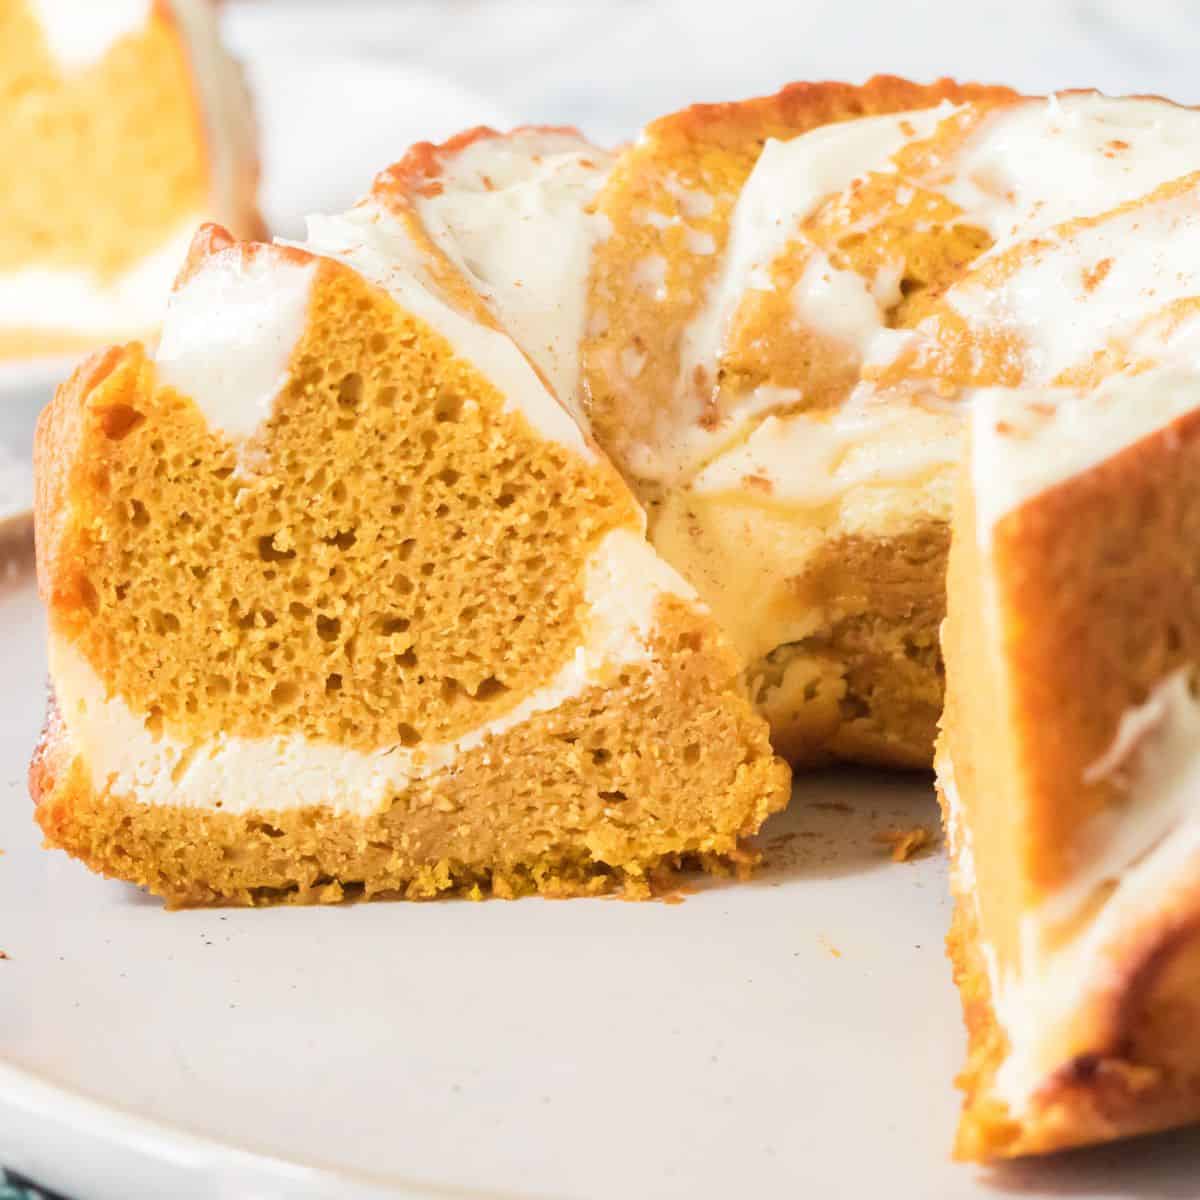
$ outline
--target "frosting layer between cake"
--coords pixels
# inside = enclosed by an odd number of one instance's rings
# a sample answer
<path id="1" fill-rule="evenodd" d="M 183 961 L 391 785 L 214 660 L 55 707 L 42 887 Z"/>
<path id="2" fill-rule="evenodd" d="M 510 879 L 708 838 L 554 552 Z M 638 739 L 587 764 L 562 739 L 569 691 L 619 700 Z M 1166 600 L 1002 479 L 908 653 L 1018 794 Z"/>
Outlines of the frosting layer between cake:
<path id="1" fill-rule="evenodd" d="M 222 735 L 196 742 L 182 740 L 168 732 L 153 733 L 119 696 L 108 695 L 103 680 L 70 643 L 52 635 L 49 652 L 57 702 L 73 750 L 89 764 L 94 786 L 144 804 L 218 809 L 228 813 L 274 812 L 316 806 L 368 816 L 382 808 L 414 780 L 450 771 L 461 754 L 609 680 L 621 667 L 647 661 L 660 597 L 670 594 L 693 602 L 695 592 L 633 532 L 616 528 L 602 540 L 585 565 L 583 642 L 556 676 L 509 711 L 448 742 L 422 744 L 418 749 L 396 742 L 368 753 L 295 735 L 260 739 Z"/>

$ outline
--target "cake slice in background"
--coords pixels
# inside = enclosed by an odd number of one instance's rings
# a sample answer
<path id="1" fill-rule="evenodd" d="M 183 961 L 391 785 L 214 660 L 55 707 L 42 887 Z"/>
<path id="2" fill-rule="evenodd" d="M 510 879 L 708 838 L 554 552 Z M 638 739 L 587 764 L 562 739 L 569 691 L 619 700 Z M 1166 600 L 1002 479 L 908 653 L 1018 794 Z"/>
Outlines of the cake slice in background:
<path id="1" fill-rule="evenodd" d="M 452 890 L 591 892 L 619 884 L 640 895 L 658 870 L 688 856 L 739 861 L 742 841 L 787 800 L 788 774 L 738 683 L 741 662 L 688 586 L 644 542 L 642 513 L 625 485 L 496 319 L 489 299 L 442 249 L 401 181 L 422 176 L 405 168 L 384 174 L 371 198 L 342 216 L 314 218 L 303 247 L 237 242 L 215 228 L 200 238 L 174 294 L 156 360 L 136 345 L 94 355 L 61 390 L 39 426 L 37 515 L 40 583 L 49 609 L 53 710 L 30 779 L 46 838 L 102 872 L 141 884 L 177 903 L 333 900 L 356 894 L 425 897 Z"/>
<path id="2" fill-rule="evenodd" d="M 218 220 L 242 237 L 261 231 L 256 206 L 257 164 L 253 115 L 239 69 L 222 47 L 211 0 L 9 0 L 0 7 L 0 294 L 0 360 L 67 353 L 121 338 L 154 335 L 161 321 L 166 294 L 200 222 Z"/>

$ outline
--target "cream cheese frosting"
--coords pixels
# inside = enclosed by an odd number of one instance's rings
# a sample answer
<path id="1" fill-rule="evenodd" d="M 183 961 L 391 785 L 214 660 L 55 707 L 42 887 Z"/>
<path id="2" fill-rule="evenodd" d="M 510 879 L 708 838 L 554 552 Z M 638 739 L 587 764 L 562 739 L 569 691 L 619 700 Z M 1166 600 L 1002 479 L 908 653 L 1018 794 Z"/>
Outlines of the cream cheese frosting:
<path id="1" fill-rule="evenodd" d="M 607 218 L 590 208 L 611 167 L 613 156 L 569 132 L 521 130 L 502 137 L 483 136 L 443 161 L 436 186 L 415 197 L 415 208 L 430 236 L 475 286 L 509 333 L 543 371 L 561 401 L 582 421 L 579 392 L 579 346 L 584 332 L 588 276 L 593 246 L 611 230 Z"/>
<path id="2" fill-rule="evenodd" d="M 245 254 L 236 248 L 212 255 L 175 290 L 169 304 L 156 356 L 159 383 L 191 398 L 203 411 L 209 424 L 232 438 L 248 438 L 271 413 L 276 397 L 286 382 L 291 355 L 306 327 L 316 260 L 296 261 L 264 247 L 260 253 Z"/>
<path id="3" fill-rule="evenodd" d="M 421 251 L 414 243 L 406 227 L 377 202 L 368 201 L 340 216 L 316 216 L 308 218 L 308 238 L 299 248 L 346 263 L 373 284 L 386 290 L 399 305 L 426 323 L 497 387 L 508 408 L 519 411 L 537 432 L 589 459 L 596 454 L 575 422 L 510 336 L 461 313 L 447 301 L 428 277 Z"/>
<path id="4" fill-rule="evenodd" d="M 1004 106 L 985 116 L 961 150 L 945 164 L 945 178 L 934 182 L 940 191 L 962 209 L 968 222 L 986 229 L 1002 247 L 1015 237 L 1031 238 L 1065 222 L 1096 215 L 1151 192 L 1162 183 L 1197 170 L 1195 135 L 1197 116 L 1193 110 L 1149 97 L 1112 97 L 1084 91 Z"/>
<path id="5" fill-rule="evenodd" d="M 702 304 L 685 330 L 680 350 L 679 391 L 689 392 L 699 371 L 715 380 L 728 326 L 748 292 L 772 290 L 771 266 L 799 236 L 801 223 L 830 195 L 842 191 L 869 172 L 890 170 L 892 156 L 909 142 L 927 137 L 957 110 L 950 104 L 927 110 L 864 118 L 823 126 L 788 141 L 768 139 L 735 204 L 721 264 Z M 791 296 L 799 319 L 833 336 L 864 357 L 874 352 L 876 335 L 884 332 L 883 305 L 889 297 L 885 277 L 882 288 L 852 272 L 834 269 L 824 254 L 817 250 Z M 742 396 L 718 429 L 702 427 L 689 415 L 682 421 L 667 408 L 656 432 L 656 444 L 636 446 L 631 453 L 632 467 L 644 478 L 678 483 L 738 437 L 738 429 L 784 404 L 793 404 L 802 397 L 767 385 Z"/>
<path id="6" fill-rule="evenodd" d="M 975 275 L 947 291 L 947 301 L 978 331 L 1000 330 L 1015 335 L 1021 348 L 1023 380 L 1030 384 L 1048 383 L 1068 368 L 1084 368 L 1092 356 L 1113 341 L 1131 339 L 1147 316 L 1200 293 L 1200 217 L 1197 213 L 1200 175 L 1196 186 L 1113 214 L 1103 220 L 1028 246 L 1025 258 L 1011 275 L 998 281 L 986 275 Z"/>
<path id="7" fill-rule="evenodd" d="M 251 739 L 220 734 L 197 743 L 184 742 L 165 732 L 155 736 L 120 697 L 110 695 L 89 662 L 63 637 L 50 636 L 50 659 L 59 710 L 74 750 L 89 763 L 95 786 L 145 804 L 217 809 L 231 813 L 278 811 L 320 805 L 366 817 L 376 812 L 409 783 L 448 770 L 459 756 L 610 679 L 613 670 L 650 661 L 660 602 L 670 595 L 695 605 L 695 592 L 631 530 L 618 528 L 603 538 L 584 566 L 584 641 L 551 681 L 523 698 L 512 710 L 452 741 L 413 748 L 396 744 L 365 753 L 292 735 Z"/>
<path id="8" fill-rule="evenodd" d="M 831 412 L 768 415 L 742 444 L 717 458 L 698 474 L 691 487 L 695 493 L 744 492 L 748 486 L 757 504 L 782 504 L 796 511 L 832 503 L 851 488 L 907 481 L 955 464 L 961 457 L 962 419 L 952 406 L 930 407 L 908 404 L 894 398 L 887 402 L 852 402 Z"/>
<path id="9" fill-rule="evenodd" d="M 971 471 L 976 510 L 977 538 L 987 546 L 998 521 L 1044 491 L 1097 466 L 1139 440 L 1165 428 L 1200 405 L 1200 373 L 1189 364 L 1170 364 L 1135 375 L 1113 375 L 1089 392 L 1063 388 L 983 389 L 973 393 L 971 425 Z"/>
<path id="10" fill-rule="evenodd" d="M 689 381 L 697 366 L 710 366 L 719 359 L 727 325 L 748 290 L 772 290 L 770 267 L 799 235 L 801 223 L 830 195 L 841 192 L 870 171 L 889 170 L 891 157 L 907 143 L 928 137 L 941 121 L 953 115 L 955 106 L 944 104 L 933 109 L 864 118 L 822 126 L 788 141 L 768 139 L 735 204 L 722 266 L 705 303 L 685 333 L 681 362 L 681 379 Z M 841 291 L 816 300 L 832 300 L 834 308 L 861 307 L 862 294 L 843 285 Z M 861 318 L 852 318 L 857 340 L 863 339 Z M 844 318 L 831 315 L 823 318 L 844 325 Z"/>

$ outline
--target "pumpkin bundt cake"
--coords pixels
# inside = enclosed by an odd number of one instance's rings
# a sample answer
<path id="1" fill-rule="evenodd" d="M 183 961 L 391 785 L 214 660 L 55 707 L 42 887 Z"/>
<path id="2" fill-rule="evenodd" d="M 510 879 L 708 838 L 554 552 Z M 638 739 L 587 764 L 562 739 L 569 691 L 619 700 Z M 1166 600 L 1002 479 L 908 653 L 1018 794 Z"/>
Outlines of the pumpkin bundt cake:
<path id="1" fill-rule="evenodd" d="M 40 424 L 37 448 L 39 575 L 49 609 L 53 707 L 30 780 L 48 842 L 179 903 L 337 900 L 348 894 L 430 896 L 453 890 L 588 892 L 619 884 L 644 893 L 658 868 L 688 856 L 738 860 L 741 840 L 784 803 L 788 771 L 768 745 L 800 764 L 836 759 L 928 766 L 935 739 L 957 907 L 950 947 L 970 1033 L 959 1154 L 977 1158 L 1047 1151 L 1200 1118 L 1200 1011 L 1200 824 L 1191 813 L 1200 644 L 1200 174 L 1196 113 L 1155 98 L 1023 97 L 1001 88 L 877 78 L 865 85 L 796 85 L 769 99 L 694 108 L 657 122 L 616 157 L 564 129 L 474 130 L 442 146 L 419 145 L 349 214 L 312 219 L 304 245 L 242 243 L 211 227 L 193 245 L 154 358 L 136 344 L 95 355 L 61 390 Z"/>
<path id="2" fill-rule="evenodd" d="M 201 221 L 214 218 L 245 237 L 260 229 L 254 202 L 257 178 L 253 117 L 240 73 L 221 45 L 212 0 L 5 0 L 0 6 L 0 160 L 9 165 L 0 192 L 0 359 L 62 353 L 156 331 L 171 282 Z"/>
<path id="3" fill-rule="evenodd" d="M 786 802 L 789 775 L 739 684 L 739 660 L 691 589 L 644 541 L 642 514 L 626 486 L 493 316 L 492 301 L 441 247 L 446 230 L 422 219 L 439 169 L 426 146 L 382 177 L 367 201 L 343 216 L 314 218 L 303 247 L 236 242 L 214 227 L 200 235 L 172 298 L 156 358 L 135 344 L 96 355 L 78 370 L 43 416 L 37 440 L 39 578 L 49 610 L 53 710 L 30 776 L 46 838 L 102 872 L 139 883 L 177 903 L 337 900 L 349 894 L 427 897 L 451 890 L 594 892 L 618 883 L 643 891 L 656 870 L 687 856 L 738 860 L 741 840 Z"/>

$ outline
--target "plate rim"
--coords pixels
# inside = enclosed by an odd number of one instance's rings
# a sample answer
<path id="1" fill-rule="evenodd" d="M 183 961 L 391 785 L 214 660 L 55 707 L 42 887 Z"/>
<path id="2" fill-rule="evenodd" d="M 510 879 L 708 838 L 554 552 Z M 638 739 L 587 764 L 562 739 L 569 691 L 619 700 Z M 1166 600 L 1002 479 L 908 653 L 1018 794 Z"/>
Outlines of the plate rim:
<path id="1" fill-rule="evenodd" d="M 80 1195 L 78 1181 L 94 1172 L 125 1175 L 126 1185 L 149 1172 L 169 1171 L 178 1196 L 220 1198 L 243 1193 L 247 1185 L 275 1189 L 263 1195 L 312 1200 L 517 1200 L 512 1193 L 485 1192 L 429 1182 L 383 1177 L 299 1161 L 241 1147 L 227 1141 L 124 1110 L 0 1058 L 0 1141 L 7 1165 L 46 1187 Z M 70 1149 L 84 1139 L 110 1157 L 105 1162 L 80 1163 Z M 22 1145 L 41 1152 L 22 1158 L 13 1154 Z M 66 1174 L 56 1170 L 55 1161 L 66 1166 Z M 8 1142 L 13 1130 L 18 1140 Z"/>

